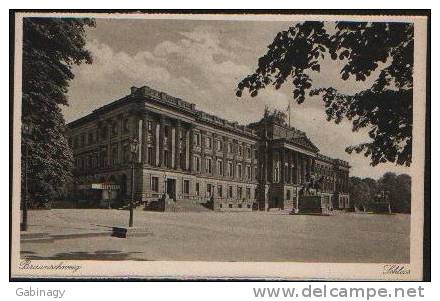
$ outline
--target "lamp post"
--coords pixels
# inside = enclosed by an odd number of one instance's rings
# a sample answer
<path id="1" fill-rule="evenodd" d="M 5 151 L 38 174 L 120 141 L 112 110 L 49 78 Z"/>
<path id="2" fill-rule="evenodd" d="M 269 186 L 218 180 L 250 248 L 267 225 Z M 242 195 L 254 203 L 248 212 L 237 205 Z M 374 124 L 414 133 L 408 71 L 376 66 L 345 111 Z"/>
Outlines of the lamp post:
<path id="1" fill-rule="evenodd" d="M 135 165 L 136 155 L 138 151 L 138 141 L 136 138 L 132 138 L 129 143 L 131 155 L 131 167 L 132 171 L 131 192 L 131 198 L 129 208 L 130 212 L 129 219 L 129 227 L 133 227 L 133 215 L 134 195 L 134 183 L 135 171 L 134 169 Z"/>
<path id="2" fill-rule="evenodd" d="M 24 196 L 22 204 L 22 221 L 20 225 L 20 230 L 23 231 L 27 231 L 28 229 L 28 165 L 29 155 L 28 157 L 29 151 L 29 137 L 31 133 L 32 129 L 32 124 L 30 123 L 23 123 L 22 130 L 22 139 L 24 142 L 24 149 L 25 147 L 24 154 L 25 152 L 24 163 L 25 167 L 24 168 Z"/>

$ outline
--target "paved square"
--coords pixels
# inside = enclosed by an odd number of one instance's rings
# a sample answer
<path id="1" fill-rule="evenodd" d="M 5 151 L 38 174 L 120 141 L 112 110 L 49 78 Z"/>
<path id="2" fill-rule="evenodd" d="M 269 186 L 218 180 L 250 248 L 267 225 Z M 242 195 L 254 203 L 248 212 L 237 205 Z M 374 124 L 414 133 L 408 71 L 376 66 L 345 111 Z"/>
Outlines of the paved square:
<path id="1" fill-rule="evenodd" d="M 52 243 L 22 243 L 21 254 L 32 259 L 119 260 L 160 260 L 201 261 L 289 261 L 312 262 L 344 262 L 409 263 L 410 235 L 410 215 L 382 215 L 343 213 L 332 216 L 295 216 L 283 214 L 279 212 L 259 212 L 223 213 L 219 212 L 187 213 L 167 213 L 135 211 L 135 226 L 146 227 L 152 232 L 152 236 L 123 239 L 111 237 L 94 237 L 57 240 Z M 54 210 L 30 211 L 30 227 L 37 231 L 54 231 L 58 233 L 104 228 L 103 226 L 117 226 L 126 225 L 128 221 L 128 211 L 91 209 L 87 210 L 67 210 Z"/>

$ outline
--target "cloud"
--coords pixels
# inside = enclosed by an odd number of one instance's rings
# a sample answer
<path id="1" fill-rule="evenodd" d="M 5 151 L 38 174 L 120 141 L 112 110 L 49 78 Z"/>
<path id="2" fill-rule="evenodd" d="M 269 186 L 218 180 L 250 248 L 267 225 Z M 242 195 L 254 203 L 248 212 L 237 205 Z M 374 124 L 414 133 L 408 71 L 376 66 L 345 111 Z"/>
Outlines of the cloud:
<path id="1" fill-rule="evenodd" d="M 110 42 L 104 43 L 97 39 L 88 41 L 87 47 L 93 53 L 94 61 L 92 65 L 74 66 L 75 79 L 71 83 L 69 95 L 71 106 L 63 109 L 67 122 L 82 117 L 97 108 L 127 94 L 131 86 L 149 86 L 196 104 L 197 108 L 230 120 L 246 124 L 260 119 L 265 106 L 285 110 L 292 99 L 291 88 L 287 85 L 279 90 L 269 87 L 261 91 L 257 97 L 251 98 L 248 94 L 238 99 L 235 94 L 235 87 L 240 80 L 253 71 L 254 65 L 244 63 L 250 54 L 245 50 L 255 45 L 247 45 L 229 35 L 221 35 L 218 28 L 207 26 L 197 26 L 190 30 L 179 32 L 178 38 L 162 40 L 148 47 L 138 46 L 138 51 L 126 52 L 122 50 L 115 51 Z M 325 154 L 347 160 L 353 165 L 352 174 L 365 176 L 378 177 L 386 171 L 408 172 L 409 169 L 388 164 L 373 168 L 369 167 L 369 159 L 357 154 L 351 156 L 345 153 L 344 147 L 366 141 L 368 137 L 365 132 L 351 133 L 351 122 L 345 121 L 338 125 L 326 121 L 322 100 L 313 98 L 300 105 L 293 105 L 291 117 L 292 125 L 306 132 L 311 139 L 321 150 Z M 322 85 L 330 84 L 329 77 L 333 78 L 338 77 L 338 69 L 329 64 L 325 69 L 334 70 L 326 75 L 322 73 L 315 78 L 316 82 Z M 342 82 L 345 88 L 352 91 L 359 88 L 359 83 Z"/>

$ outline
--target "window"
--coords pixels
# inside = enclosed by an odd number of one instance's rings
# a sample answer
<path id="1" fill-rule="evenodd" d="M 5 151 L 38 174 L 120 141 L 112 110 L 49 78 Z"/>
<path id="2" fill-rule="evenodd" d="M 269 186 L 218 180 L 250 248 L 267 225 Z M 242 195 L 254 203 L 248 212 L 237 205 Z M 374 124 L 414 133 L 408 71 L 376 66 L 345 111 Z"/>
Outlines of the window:
<path id="1" fill-rule="evenodd" d="M 229 208 L 233 208 L 233 205 L 231 204 L 229 204 Z"/>
<path id="2" fill-rule="evenodd" d="M 239 164 L 237 166 L 237 175 L 240 180 L 242 177 L 242 166 L 243 165 Z"/>
<path id="3" fill-rule="evenodd" d="M 196 156 L 194 156 L 194 167 L 195 171 L 200 172 L 200 162 L 201 164 L 200 159 L 201 161 L 200 157 Z"/>
<path id="4" fill-rule="evenodd" d="M 292 191 L 288 190 L 286 192 L 286 199 L 289 200 L 291 199 L 291 192 Z"/>
<path id="5" fill-rule="evenodd" d="M 251 178 L 251 168 L 248 164 L 246 167 L 246 178 L 250 180 Z"/>
<path id="6" fill-rule="evenodd" d="M 216 143 L 216 147 L 217 151 L 221 151 L 222 149 L 222 141 L 221 140 L 217 140 Z"/>
<path id="7" fill-rule="evenodd" d="M 185 194 L 189 194 L 189 184 L 190 184 L 189 180 L 183 180 L 183 193 Z"/>
<path id="8" fill-rule="evenodd" d="M 164 129 L 164 138 L 163 136 L 164 142 L 163 140 L 164 145 L 167 145 L 168 143 L 168 141 L 170 133 L 169 126 L 165 126 Z"/>
<path id="9" fill-rule="evenodd" d="M 169 167 L 170 160 L 169 159 L 169 154 L 168 150 L 164 150 L 163 158 L 163 162 L 165 167 Z"/>
<path id="10" fill-rule="evenodd" d="M 104 148 L 101 150 L 100 157 L 100 167 L 106 167 L 107 165 L 107 158 L 108 158 L 107 154 L 107 150 L 108 149 Z"/>
<path id="11" fill-rule="evenodd" d="M 238 208 L 242 208 L 242 204 L 240 204 L 242 203 L 238 204 Z"/>
<path id="12" fill-rule="evenodd" d="M 243 154 L 243 149 L 241 145 L 239 145 L 238 148 L 238 152 L 239 156 L 242 156 Z"/>
<path id="13" fill-rule="evenodd" d="M 246 148 L 246 156 L 247 158 L 251 158 L 251 150 L 248 146 L 248 148 Z"/>
<path id="14" fill-rule="evenodd" d="M 118 127 L 117 122 L 113 122 L 112 125 L 112 136 L 116 136 L 118 133 Z"/>
<path id="15" fill-rule="evenodd" d="M 123 162 L 126 163 L 130 162 L 130 155 L 131 155 L 129 151 L 129 145 L 127 144 L 126 143 L 123 147 Z"/>
<path id="16" fill-rule="evenodd" d="M 230 186 L 228 188 L 228 198 L 232 198 L 233 196 L 233 188 L 234 187 Z"/>
<path id="17" fill-rule="evenodd" d="M 257 167 L 254 167 L 254 177 L 257 181 L 258 178 Z"/>
<path id="18" fill-rule="evenodd" d="M 151 190 L 155 192 L 159 192 L 159 178 L 157 177 L 151 177 Z"/>
<path id="19" fill-rule="evenodd" d="M 228 175 L 229 177 L 233 177 L 233 164 L 232 162 L 228 162 Z"/>
<path id="20" fill-rule="evenodd" d="M 129 131 L 129 121 L 127 118 L 123 120 L 123 129 L 124 133 L 130 132 Z"/>
<path id="21" fill-rule="evenodd" d="M 218 185 L 217 188 L 217 193 L 218 197 L 222 198 L 223 196 L 223 189 L 222 191 L 223 186 L 222 185 Z"/>
<path id="22" fill-rule="evenodd" d="M 232 153 L 232 143 L 228 143 L 227 148 L 228 153 Z"/>
<path id="23" fill-rule="evenodd" d="M 194 137 L 195 143 L 196 146 L 200 146 L 200 133 L 195 133 Z"/>
<path id="24" fill-rule="evenodd" d="M 207 194 L 210 198 L 213 194 L 213 185 L 211 184 L 207 184 Z"/>
<path id="25" fill-rule="evenodd" d="M 237 187 L 237 195 L 238 199 L 242 199 L 243 195 L 242 194 L 242 187 Z"/>
<path id="26" fill-rule="evenodd" d="M 108 131 L 107 126 L 103 126 L 101 129 L 101 133 L 100 134 L 102 139 L 106 139 L 107 137 L 107 133 Z"/>
<path id="27" fill-rule="evenodd" d="M 274 173 L 273 178 L 274 176 L 274 182 L 277 183 L 279 182 L 279 172 L 280 174 L 279 162 L 276 162 L 275 164 Z"/>
<path id="28" fill-rule="evenodd" d="M 252 188 L 248 187 L 246 189 L 246 197 L 247 199 L 251 199 L 251 189 Z"/>
<path id="29" fill-rule="evenodd" d="M 212 173 L 212 159 L 210 158 L 206 158 L 206 162 L 205 171 L 210 174 Z"/>
<path id="30" fill-rule="evenodd" d="M 94 142 L 94 137 L 93 132 L 89 132 L 88 135 L 88 145 L 92 145 Z"/>
<path id="31" fill-rule="evenodd" d="M 210 137 L 206 137 L 205 139 L 206 143 L 205 141 L 205 146 L 209 149 L 213 148 L 212 147 L 212 138 Z"/>
<path id="32" fill-rule="evenodd" d="M 85 142 L 86 138 L 85 134 L 81 134 L 80 146 L 83 147 L 85 146 Z"/>
<path id="33" fill-rule="evenodd" d="M 113 145 L 112 147 L 111 156 L 111 161 L 113 166 L 117 164 L 118 162 L 118 147 L 117 145 Z"/>
<path id="34" fill-rule="evenodd" d="M 153 147 L 148 147 L 147 152 L 147 161 L 149 165 L 153 165 Z"/>
<path id="35" fill-rule="evenodd" d="M 200 183 L 196 182 L 196 195 L 199 196 L 200 194 Z"/>
<path id="36" fill-rule="evenodd" d="M 218 175 L 223 175 L 223 164 L 222 160 L 217 160 L 217 171 Z"/>

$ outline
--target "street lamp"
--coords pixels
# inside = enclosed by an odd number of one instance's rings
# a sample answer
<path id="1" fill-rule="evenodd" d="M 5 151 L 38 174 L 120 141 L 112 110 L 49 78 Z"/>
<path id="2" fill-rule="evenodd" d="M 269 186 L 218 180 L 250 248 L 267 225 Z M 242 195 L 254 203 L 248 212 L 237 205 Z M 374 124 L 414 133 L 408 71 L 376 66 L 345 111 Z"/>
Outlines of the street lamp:
<path id="1" fill-rule="evenodd" d="M 24 163 L 25 166 L 24 171 L 24 196 L 22 204 L 22 221 L 20 225 L 20 231 L 28 231 L 28 176 L 29 144 L 29 137 L 32 131 L 32 123 L 22 123 L 22 140 L 24 143 L 24 149 L 25 147 L 24 154 L 25 152 Z"/>
<path id="2" fill-rule="evenodd" d="M 135 173 L 134 169 L 135 165 L 136 155 L 138 151 L 138 141 L 136 138 L 132 138 L 129 143 L 131 155 L 131 167 L 132 171 L 131 192 L 131 198 L 129 208 L 130 212 L 129 219 L 129 227 L 133 227 L 133 215 L 134 195 L 134 181 Z"/>

